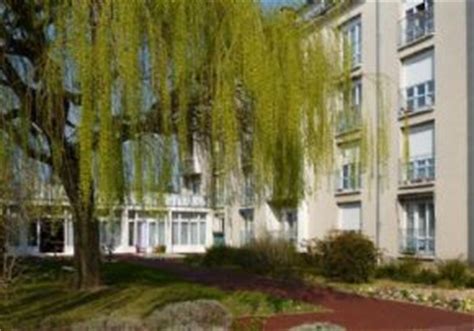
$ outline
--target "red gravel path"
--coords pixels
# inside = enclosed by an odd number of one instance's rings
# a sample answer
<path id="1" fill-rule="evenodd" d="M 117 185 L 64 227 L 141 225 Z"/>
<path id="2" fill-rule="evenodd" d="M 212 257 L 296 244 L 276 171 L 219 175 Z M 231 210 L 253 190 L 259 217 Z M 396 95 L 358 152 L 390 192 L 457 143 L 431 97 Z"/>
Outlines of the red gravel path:
<path id="1" fill-rule="evenodd" d="M 474 331 L 474 316 L 406 303 L 360 297 L 355 295 L 345 294 L 318 287 L 309 287 L 301 284 L 277 281 L 249 274 L 219 269 L 209 269 L 193 267 L 178 262 L 128 256 L 124 259 L 131 262 L 168 271 L 177 275 L 182 279 L 202 284 L 211 285 L 226 290 L 256 290 L 278 296 L 308 302 L 328 308 L 331 312 L 323 313 L 314 313 L 291 315 L 280 315 L 267 319 L 264 330 L 286 330 L 294 326 L 312 322 L 321 321 L 331 322 L 345 327 L 349 330 L 411 330 L 415 329 L 444 330 L 467 330 Z"/>

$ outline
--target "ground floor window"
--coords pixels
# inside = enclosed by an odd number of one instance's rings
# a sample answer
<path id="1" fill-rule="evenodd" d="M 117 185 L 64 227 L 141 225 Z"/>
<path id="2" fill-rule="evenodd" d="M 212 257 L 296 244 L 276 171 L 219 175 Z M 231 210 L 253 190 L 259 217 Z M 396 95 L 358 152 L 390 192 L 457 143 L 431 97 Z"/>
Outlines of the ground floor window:
<path id="1" fill-rule="evenodd" d="M 434 255 L 435 251 L 435 213 L 433 199 L 427 199 L 425 200 L 416 200 L 403 202 L 404 217 L 401 223 L 400 236 L 400 251 L 403 253 L 408 253 L 420 255 Z"/>
<path id="2" fill-rule="evenodd" d="M 109 247 L 113 248 L 119 246 L 121 242 L 121 224 L 119 219 L 112 220 L 104 220 L 100 222 L 100 243 Z"/>
<path id="3" fill-rule="evenodd" d="M 29 222 L 28 231 L 28 246 L 33 247 L 37 247 L 39 243 L 39 222 L 36 220 Z"/>
<path id="4" fill-rule="evenodd" d="M 195 213 L 177 213 L 173 215 L 172 228 L 172 241 L 173 245 L 206 245 L 206 234 L 207 230 L 206 223 L 205 214 Z"/>
<path id="5" fill-rule="evenodd" d="M 297 209 L 291 208 L 285 208 L 281 210 L 281 219 L 280 217 L 282 235 L 284 239 L 286 239 L 292 242 L 296 242 L 297 240 L 298 226 L 297 228 L 298 218 L 298 213 Z"/>
<path id="6" fill-rule="evenodd" d="M 251 208 L 240 209 L 240 213 L 243 219 L 243 229 L 240 234 L 241 245 L 245 245 L 252 241 L 255 237 L 255 233 L 254 228 L 255 230 L 254 219 L 254 210 L 255 209 Z"/>

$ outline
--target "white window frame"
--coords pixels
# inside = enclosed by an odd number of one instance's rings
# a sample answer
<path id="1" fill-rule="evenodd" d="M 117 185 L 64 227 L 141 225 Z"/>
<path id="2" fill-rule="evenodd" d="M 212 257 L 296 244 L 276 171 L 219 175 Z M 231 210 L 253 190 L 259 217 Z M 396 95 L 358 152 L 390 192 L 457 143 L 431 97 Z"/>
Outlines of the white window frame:
<path id="1" fill-rule="evenodd" d="M 401 230 L 402 238 L 402 243 L 401 250 L 409 251 L 417 255 L 431 256 L 435 256 L 436 246 L 435 238 L 436 232 L 436 224 L 435 205 L 433 199 L 425 199 L 421 200 L 410 200 L 403 203 L 404 218 Z M 412 213 L 413 220 L 410 220 L 410 214 Z"/>
<path id="2" fill-rule="evenodd" d="M 350 51 L 350 55 L 351 63 L 353 68 L 359 67 L 362 63 L 362 22 L 360 16 L 356 16 L 343 24 L 342 28 L 343 40 L 343 46 L 344 54 L 346 51 L 346 47 L 349 47 Z M 346 56 L 347 54 L 343 55 Z"/>

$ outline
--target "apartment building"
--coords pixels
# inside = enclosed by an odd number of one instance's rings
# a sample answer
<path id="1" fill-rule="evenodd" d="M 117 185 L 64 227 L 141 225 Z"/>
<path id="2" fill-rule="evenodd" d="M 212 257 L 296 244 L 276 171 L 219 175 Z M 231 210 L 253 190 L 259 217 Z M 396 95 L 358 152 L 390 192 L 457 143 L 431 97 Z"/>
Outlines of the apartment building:
<path id="1" fill-rule="evenodd" d="M 173 187 L 167 194 L 146 193 L 142 199 L 137 199 L 133 193 L 127 196 L 123 203 L 113 206 L 97 206 L 97 213 L 100 223 L 100 243 L 104 253 L 110 250 L 116 253 L 151 253 L 157 250 L 168 253 L 201 253 L 215 243 L 222 243 L 224 236 L 223 217 L 221 209 L 215 207 L 206 194 L 207 176 L 206 162 L 196 147 L 192 155 L 181 164 L 175 163 Z M 47 184 L 51 182 L 40 178 L 34 183 L 30 198 L 35 212 L 21 211 L 15 201 L 3 205 L 0 211 L 7 212 L 9 216 L 17 220 L 12 223 L 17 226 L 11 231 L 9 241 L 11 252 L 22 255 L 72 255 L 74 250 L 73 218 L 68 201 L 61 186 Z"/>
<path id="2" fill-rule="evenodd" d="M 349 46 L 347 50 L 352 66 L 352 87 L 342 109 L 333 109 L 339 113 L 335 137 L 337 170 L 322 181 L 316 191 L 298 205 L 285 209 L 274 208 L 267 202 L 251 205 L 242 205 L 229 214 L 232 223 L 240 225 L 240 241 L 245 242 L 260 231 L 275 232 L 300 242 L 316 237 L 322 238 L 331 229 L 360 231 L 372 238 L 387 256 L 396 257 L 409 254 L 428 259 L 464 258 L 474 262 L 474 92 L 474 38 L 474 1 L 403 0 L 389 1 L 378 0 L 346 1 L 312 0 L 301 11 L 301 16 L 310 32 L 322 28 L 338 29 Z M 370 171 L 359 168 L 360 144 L 357 133 L 361 128 L 361 123 L 380 124 L 388 138 L 386 166 L 375 166 Z"/>
<path id="3" fill-rule="evenodd" d="M 193 155 L 179 173 L 179 184 L 174 193 L 166 194 L 162 204 L 151 196 L 139 202 L 132 198 L 101 216 L 101 243 L 117 252 L 152 252 L 156 246 L 165 247 L 166 252 L 186 253 L 199 252 L 214 244 L 242 245 L 265 233 L 293 241 L 303 250 L 305 240 L 324 237 L 331 229 L 360 231 L 372 238 L 385 254 L 392 257 L 413 254 L 426 259 L 464 258 L 474 261 L 474 92 L 474 49 L 474 2 L 468 0 L 450 1 L 422 0 L 367 0 L 351 1 L 309 0 L 300 13 L 309 32 L 322 28 L 338 29 L 349 46 L 347 52 L 352 64 L 352 86 L 340 109 L 333 109 L 338 119 L 335 130 L 336 170 L 324 177 L 315 191 L 296 205 L 275 205 L 268 201 L 254 199 L 251 180 L 242 180 L 236 200 L 223 199 L 221 193 L 212 201 L 204 195 L 211 172 L 199 155 Z M 65 200 L 52 189 L 40 190 L 38 203 L 46 208 L 56 207 L 34 222 L 19 229 L 12 250 L 26 254 L 71 254 L 73 249 L 72 218 Z M 386 166 L 375 166 L 369 171 L 360 167 L 360 143 L 358 136 L 362 123 L 369 123 L 374 127 L 381 122 L 388 138 Z M 215 173 L 216 185 L 222 186 Z"/>

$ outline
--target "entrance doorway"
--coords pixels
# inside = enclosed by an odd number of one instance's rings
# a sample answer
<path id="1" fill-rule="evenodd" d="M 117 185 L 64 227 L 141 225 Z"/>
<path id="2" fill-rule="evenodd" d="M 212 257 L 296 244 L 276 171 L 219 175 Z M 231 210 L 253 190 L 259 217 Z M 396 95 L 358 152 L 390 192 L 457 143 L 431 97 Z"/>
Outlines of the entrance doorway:
<path id="1" fill-rule="evenodd" d="M 64 250 L 64 221 L 59 219 L 55 220 L 41 220 L 40 225 L 40 253 L 62 253 Z"/>

